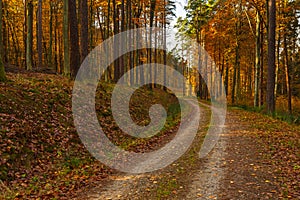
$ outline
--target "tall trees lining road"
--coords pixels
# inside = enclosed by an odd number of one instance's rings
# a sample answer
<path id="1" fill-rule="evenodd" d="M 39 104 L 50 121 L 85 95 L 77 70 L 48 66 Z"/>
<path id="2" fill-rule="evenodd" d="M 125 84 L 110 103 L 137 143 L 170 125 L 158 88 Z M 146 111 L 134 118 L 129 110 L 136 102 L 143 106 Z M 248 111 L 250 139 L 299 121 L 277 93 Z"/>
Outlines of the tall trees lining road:
<path id="1" fill-rule="evenodd" d="M 181 27 L 183 23 L 185 28 L 179 29 L 181 33 L 194 38 L 207 50 L 219 68 L 222 75 L 227 95 L 233 104 L 252 105 L 256 107 L 265 107 L 268 113 L 273 114 L 276 110 L 276 97 L 283 97 L 286 101 L 285 107 L 292 115 L 292 99 L 300 96 L 299 85 L 300 87 L 299 75 L 300 61 L 299 57 L 300 51 L 300 2 L 296 0 L 252 0 L 248 1 L 242 0 L 210 1 L 194 0 L 189 0 L 186 8 L 187 14 L 186 18 L 179 21 L 177 26 Z M 201 97 L 206 98 L 207 88 L 199 86 L 200 90 L 199 93 Z M 202 86 L 204 76 L 197 79 Z"/>
<path id="2" fill-rule="evenodd" d="M 3 53 L 6 64 L 13 65 L 30 70 L 51 70 L 56 69 L 57 72 L 73 78 L 75 77 L 81 63 L 88 54 L 90 50 L 102 41 L 113 35 L 133 28 L 144 27 L 166 27 L 170 22 L 170 16 L 174 15 L 174 3 L 170 0 L 111 0 L 107 1 L 93 0 L 29 0 L 24 0 L 24 3 L 15 0 L 9 1 L 5 0 L 1 3 L 4 5 L 3 31 L 3 38 L 7 38 L 3 43 Z M 106 77 L 108 81 L 116 80 L 129 69 L 128 65 L 134 66 L 135 63 L 139 63 L 146 58 L 146 62 L 150 62 L 165 57 L 163 52 L 147 50 L 148 51 L 142 50 L 130 53 L 130 56 L 121 57 L 106 73 Z M 134 40 L 127 42 L 134 46 L 133 42 L 139 43 L 138 38 L 133 38 Z M 151 80 L 154 76 L 154 68 L 149 74 Z M 131 78 L 131 83 L 134 79 L 133 76 L 138 76 L 134 73 Z M 154 41 L 152 33 L 150 38 Z"/>
<path id="3" fill-rule="evenodd" d="M 185 19 L 179 19 L 177 26 L 182 37 L 192 37 L 206 49 L 215 62 L 222 75 L 228 98 L 234 104 L 243 104 L 266 108 L 269 113 L 275 113 L 277 97 L 286 97 L 286 108 L 292 113 L 292 102 L 294 98 L 300 96 L 300 46 L 299 41 L 300 27 L 300 2 L 296 0 L 231 0 L 221 1 L 189 0 L 186 7 L 187 15 Z M 65 75 L 74 78 L 83 60 L 93 48 L 106 39 L 118 33 L 135 28 L 146 27 L 157 27 L 164 28 L 168 27 L 174 13 L 174 2 L 170 0 L 110 0 L 106 1 L 94 0 L 26 0 L 22 1 L 10 0 L 1 0 L 0 41 L 0 52 L 2 60 L 5 65 L 15 66 L 29 70 L 51 70 Z M 123 56 L 114 62 L 105 73 L 105 80 L 111 82 L 116 81 L 128 70 L 145 63 L 156 63 L 168 64 L 167 59 L 173 55 L 155 48 L 159 45 L 166 45 L 166 31 L 153 32 L 137 34 L 128 36 L 129 40 L 121 44 L 133 46 L 138 44 L 144 36 L 153 49 L 140 49 Z M 199 89 L 198 94 L 205 99 L 209 98 L 209 88 L 204 83 L 209 74 L 192 78 L 193 72 L 192 68 L 198 68 L 208 65 L 205 61 L 189 68 L 187 60 L 176 58 L 177 65 L 185 76 L 196 80 Z M 165 69 L 158 68 L 153 64 L 148 72 L 136 69 L 132 71 L 126 81 L 131 84 L 142 83 L 147 80 L 155 80 L 159 73 L 164 73 Z M 0 79 L 4 81 L 5 73 L 4 69 L 0 63 Z M 124 46 L 118 46 L 118 41 L 115 41 L 115 51 Z M 182 48 L 189 44 L 181 44 Z"/>

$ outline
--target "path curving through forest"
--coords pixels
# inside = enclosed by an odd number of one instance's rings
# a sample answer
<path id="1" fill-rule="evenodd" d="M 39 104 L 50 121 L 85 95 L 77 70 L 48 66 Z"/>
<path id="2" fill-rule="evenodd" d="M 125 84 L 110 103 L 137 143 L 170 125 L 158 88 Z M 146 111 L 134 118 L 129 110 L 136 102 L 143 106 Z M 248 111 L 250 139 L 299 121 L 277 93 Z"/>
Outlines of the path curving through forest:
<path id="1" fill-rule="evenodd" d="M 231 110 L 227 113 L 227 117 L 223 132 L 220 137 L 214 149 L 205 158 L 199 159 L 199 147 L 194 147 L 199 145 L 199 141 L 203 141 L 206 132 L 210 121 L 210 114 L 209 105 L 201 106 L 201 117 L 198 134 L 193 145 L 188 152 L 177 161 L 164 169 L 149 173 L 137 175 L 132 175 L 119 173 L 112 176 L 103 183 L 103 185 L 87 190 L 74 199 L 89 199 L 102 200 L 109 199 L 113 200 L 121 199 L 192 199 L 277 199 L 279 195 L 278 188 L 273 182 L 273 174 L 267 172 L 271 170 L 269 165 L 265 164 L 261 160 L 260 148 L 252 136 L 249 121 L 242 120 L 242 115 L 240 111 Z M 190 102 L 192 106 L 196 106 L 195 102 Z M 192 111 L 191 115 L 195 114 Z"/>

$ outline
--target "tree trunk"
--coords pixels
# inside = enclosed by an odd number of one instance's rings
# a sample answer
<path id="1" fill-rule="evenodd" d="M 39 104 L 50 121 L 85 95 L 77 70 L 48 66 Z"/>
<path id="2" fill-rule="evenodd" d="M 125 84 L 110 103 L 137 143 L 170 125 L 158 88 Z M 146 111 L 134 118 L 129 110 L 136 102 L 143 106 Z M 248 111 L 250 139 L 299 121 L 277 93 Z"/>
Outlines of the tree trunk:
<path id="1" fill-rule="evenodd" d="M 105 38 L 107 39 L 109 37 L 110 33 L 110 18 L 111 8 L 110 3 L 111 5 L 111 0 L 108 0 L 108 6 L 109 4 L 108 8 L 107 17 L 106 22 L 107 20 L 106 29 L 106 34 Z M 113 74 L 111 67 L 109 67 L 107 71 L 106 73 L 105 71 L 105 79 L 111 81 L 112 79 L 112 74 L 113 76 L 112 72 Z M 111 52 L 111 47 L 106 47 L 107 51 L 110 52 Z M 109 58 L 110 57 L 106 57 L 107 61 Z M 110 56 L 109 54 L 108 56 Z"/>
<path id="2" fill-rule="evenodd" d="M 3 4 L 2 0 L 0 0 L 0 54 L 2 57 L 2 61 L 3 59 L 3 55 L 4 51 L 3 44 Z"/>
<path id="3" fill-rule="evenodd" d="M 116 0 L 113 0 L 113 19 L 114 35 L 117 35 L 118 33 L 118 16 L 117 5 Z M 119 61 L 117 58 L 114 62 L 114 81 L 116 82 L 118 81 L 120 76 L 119 69 Z M 118 57 L 117 56 L 117 52 L 119 49 L 119 41 L 116 40 L 118 39 L 114 39 L 114 43 L 113 48 L 114 58 Z"/>
<path id="4" fill-rule="evenodd" d="M 24 53 L 23 55 L 25 59 L 25 61 L 21 63 L 25 66 L 26 66 L 26 57 L 27 41 L 27 0 L 25 0 L 24 2 L 23 0 L 24 10 L 24 15 L 23 13 L 24 17 L 23 32 L 23 41 L 24 45 L 23 47 L 24 49 L 23 48 Z M 5 47 L 5 46 L 3 43 L 4 47 L 3 45 L 3 52 Z"/>
<path id="5" fill-rule="evenodd" d="M 26 48 L 26 69 L 28 70 L 32 70 L 33 66 L 32 54 L 33 42 L 33 5 L 32 0 L 29 0 L 27 3 L 27 31 Z"/>
<path id="6" fill-rule="evenodd" d="M 254 102 L 254 106 L 257 107 L 259 106 L 259 94 L 260 70 L 260 50 L 261 45 L 260 42 L 260 18 L 259 11 L 257 11 L 256 20 L 256 48 L 255 65 L 255 89 Z"/>
<path id="7" fill-rule="evenodd" d="M 228 87 L 229 77 L 229 70 L 228 61 L 226 58 L 226 73 L 224 83 L 226 96 L 228 96 L 229 86 Z"/>
<path id="8" fill-rule="evenodd" d="M 95 32 L 94 27 L 94 0 L 91 0 L 90 3 L 89 12 L 90 10 L 89 17 L 89 31 L 88 29 L 89 35 L 89 47 L 91 51 L 94 47 L 94 30 Z"/>
<path id="9" fill-rule="evenodd" d="M 275 85 L 275 67 L 276 69 L 275 62 L 276 57 L 275 55 L 275 51 L 276 31 L 276 1 L 274 0 L 270 0 L 269 3 L 269 34 L 268 55 L 268 69 L 267 90 L 267 112 L 270 114 L 274 114 L 275 110 L 275 99 L 274 95 Z"/>
<path id="10" fill-rule="evenodd" d="M 167 91 L 167 86 L 166 88 L 167 82 L 167 66 L 166 68 L 167 62 L 167 33 L 166 34 L 167 28 L 167 20 L 166 13 L 167 15 L 166 10 L 167 0 L 164 0 L 164 6 L 163 10 L 164 8 L 163 15 L 163 45 L 164 49 L 163 54 L 164 73 L 164 90 Z"/>
<path id="11" fill-rule="evenodd" d="M 237 68 L 238 52 L 238 46 L 236 46 L 236 50 L 235 61 L 236 62 L 234 66 L 233 76 L 232 85 L 231 99 L 231 103 L 233 104 L 237 103 L 235 101 L 236 88 L 237 84 L 236 85 L 237 81 Z"/>
<path id="12" fill-rule="evenodd" d="M 125 0 L 122 0 L 121 3 L 121 32 L 124 32 L 125 30 Z M 120 71 L 119 77 L 121 78 L 124 75 L 125 71 L 125 59 L 126 55 L 121 55 L 119 59 L 120 67 L 119 71 Z M 122 33 L 121 38 L 121 39 L 119 47 L 119 51 L 122 52 L 123 52 L 125 47 L 126 41 L 126 37 L 124 37 L 124 33 Z M 125 77 L 123 80 L 119 80 L 122 81 L 126 81 Z"/>
<path id="13" fill-rule="evenodd" d="M 130 52 L 129 55 L 128 65 L 130 72 L 130 85 L 133 85 L 134 83 L 134 72 L 133 68 L 134 64 L 134 56 L 133 52 Z M 132 28 L 132 2 L 130 1 L 128 1 L 127 6 L 127 10 L 128 30 L 131 30 Z M 128 46 L 131 47 L 134 45 L 133 37 L 134 37 L 131 32 L 130 32 L 128 36 L 129 40 L 128 41 Z"/>
<path id="14" fill-rule="evenodd" d="M 288 109 L 290 116 L 292 113 L 292 100 L 291 85 L 289 69 L 289 58 L 288 54 L 287 39 L 285 35 L 284 37 L 284 45 L 285 61 L 285 70 L 286 84 L 288 99 Z"/>
<path id="15" fill-rule="evenodd" d="M 69 0 L 64 0 L 63 11 L 63 34 L 64 52 L 64 75 L 69 77 L 70 75 L 70 57 L 69 40 Z"/>
<path id="16" fill-rule="evenodd" d="M 2 30 L 3 30 L 2 23 L 3 16 L 2 9 L 2 0 L 0 0 L 0 47 L 1 45 L 0 50 L 0 82 L 5 81 L 6 79 L 5 70 L 2 60 L 3 55 L 3 51 L 2 44 L 3 46 Z"/>
<path id="17" fill-rule="evenodd" d="M 43 64 L 42 65 L 43 60 L 42 55 L 43 57 L 42 40 L 43 35 L 42 28 L 42 0 L 38 0 L 38 5 L 37 20 L 38 18 L 37 26 L 38 24 L 37 28 L 38 30 L 37 39 L 38 55 L 38 68 L 41 69 Z"/>
<path id="18" fill-rule="evenodd" d="M 260 55 L 261 53 L 260 60 L 260 73 L 259 90 L 259 107 L 263 106 L 264 104 L 264 41 L 263 43 L 264 39 L 264 35 L 263 31 L 262 31 L 260 35 L 261 35 L 261 51 Z M 263 30 L 263 24 L 262 22 L 261 25 L 261 30 Z"/>
<path id="19" fill-rule="evenodd" d="M 88 36 L 88 7 L 87 0 L 81 0 L 80 3 L 81 12 L 80 13 L 80 33 L 81 31 L 80 38 L 81 56 L 81 63 L 87 57 L 88 53 L 88 41 L 89 43 Z"/>
<path id="20" fill-rule="evenodd" d="M 49 45 L 47 62 L 50 69 L 54 71 L 56 69 L 53 66 L 53 54 L 52 56 L 53 52 L 53 3 L 52 0 L 49 4 L 50 8 L 50 17 L 49 32 L 50 32 L 49 35 Z"/>
<path id="21" fill-rule="evenodd" d="M 69 0 L 69 15 L 70 35 L 70 59 L 71 77 L 74 78 L 75 78 L 79 69 L 80 65 L 80 56 L 79 43 L 78 28 L 77 11 L 76 4 L 76 0 Z"/>
<path id="22" fill-rule="evenodd" d="M 153 77 L 152 70 L 153 66 L 152 65 L 152 42 L 153 36 L 152 38 L 153 33 L 152 28 L 153 28 L 155 12 L 156 8 L 156 0 L 151 0 L 150 5 L 150 30 L 149 43 L 150 45 L 148 50 L 149 52 L 150 68 L 150 78 L 151 82 L 153 81 Z M 151 89 L 154 88 L 154 84 L 150 84 L 150 87 Z"/>
<path id="23" fill-rule="evenodd" d="M 279 30 L 277 41 L 276 56 L 277 54 L 277 62 L 275 72 L 275 85 L 274 94 L 275 100 L 277 99 L 278 89 L 278 84 L 279 86 L 278 82 L 279 76 L 280 58 L 280 45 L 281 35 Z"/>

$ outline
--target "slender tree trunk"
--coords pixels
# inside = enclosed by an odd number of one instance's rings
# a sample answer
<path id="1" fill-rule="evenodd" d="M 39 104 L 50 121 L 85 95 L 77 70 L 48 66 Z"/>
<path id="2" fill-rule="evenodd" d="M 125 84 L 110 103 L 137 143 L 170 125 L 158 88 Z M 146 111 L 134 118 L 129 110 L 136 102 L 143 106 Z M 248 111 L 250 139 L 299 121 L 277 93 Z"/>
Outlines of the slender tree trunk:
<path id="1" fill-rule="evenodd" d="M 3 55 L 4 51 L 3 44 L 3 2 L 4 1 L 0 0 L 0 54 L 2 58 L 3 61 Z"/>
<path id="2" fill-rule="evenodd" d="M 69 13 L 70 37 L 70 59 L 71 73 L 71 77 L 74 78 L 75 78 L 79 69 L 80 65 L 80 54 L 79 45 L 78 26 L 77 13 L 76 0 L 69 0 Z"/>
<path id="3" fill-rule="evenodd" d="M 144 24 L 145 32 L 144 34 L 145 42 L 148 46 L 149 45 L 148 40 L 150 40 L 148 34 L 148 30 L 150 29 L 147 29 L 147 22 L 145 22 Z M 149 58 L 149 49 L 147 49 L 143 52 L 145 52 L 146 62 L 147 64 L 150 63 Z M 147 82 L 148 82 L 149 76 L 149 72 L 147 70 L 149 69 L 145 69 L 143 74 L 145 77 L 144 81 L 145 80 Z M 147 19 L 147 14 L 148 13 L 144 12 L 144 19 Z"/>
<path id="4" fill-rule="evenodd" d="M 33 66 L 32 53 L 33 55 L 32 47 L 33 49 L 33 5 L 32 0 L 28 0 L 27 5 L 27 31 L 26 48 L 26 69 L 28 70 L 32 70 Z"/>
<path id="5" fill-rule="evenodd" d="M 285 61 L 285 70 L 286 84 L 288 99 L 288 109 L 290 116 L 292 113 L 292 101 L 291 84 L 290 78 L 289 65 L 289 58 L 288 53 L 287 40 L 285 35 L 284 38 L 284 45 Z"/>
<path id="6" fill-rule="evenodd" d="M 42 23 L 42 0 L 38 0 L 38 5 L 37 20 L 38 18 L 37 26 L 38 24 L 37 28 L 38 30 L 37 39 L 38 55 L 38 68 L 41 69 L 43 64 L 43 55 L 42 40 L 43 36 Z"/>
<path id="7" fill-rule="evenodd" d="M 60 74 L 61 72 L 61 65 L 59 57 L 60 51 L 59 53 L 60 49 L 60 43 L 58 31 L 58 20 L 56 16 L 54 19 L 54 25 L 55 23 L 54 28 L 54 64 L 56 71 L 56 72 Z M 58 9 L 57 10 L 57 5 L 55 5 L 54 13 L 56 14 Z M 63 27 L 64 29 L 64 26 Z"/>
<path id="8" fill-rule="evenodd" d="M 229 76 L 229 72 L 228 61 L 226 58 L 226 73 L 224 83 L 226 95 L 228 96 L 229 86 L 228 88 Z"/>
<path id="9" fill-rule="evenodd" d="M 111 5 L 111 0 L 108 0 L 108 6 L 109 4 L 108 9 L 107 17 L 106 22 L 107 20 L 106 29 L 106 40 L 109 37 L 110 33 L 110 20 L 111 8 L 110 3 Z M 111 73 L 113 73 L 111 68 L 109 67 L 105 76 L 106 76 L 106 79 L 111 81 L 112 79 L 113 74 Z M 106 47 L 107 51 L 110 52 L 111 52 L 111 49 L 107 49 L 112 47 Z M 110 56 L 109 54 L 108 56 Z M 106 59 L 108 59 L 107 57 Z"/>
<path id="10" fill-rule="evenodd" d="M 264 34 L 262 30 L 263 30 L 263 23 L 261 23 L 261 41 L 260 39 L 261 43 L 260 64 L 260 73 L 259 90 L 259 107 L 263 106 L 264 104 L 264 41 L 263 43 L 264 39 Z"/>
<path id="11" fill-rule="evenodd" d="M 53 8 L 54 10 L 53 5 L 54 4 L 51 0 L 50 5 L 50 16 L 49 33 L 49 43 L 48 58 L 47 57 L 48 62 L 47 62 L 50 69 L 54 71 L 56 69 L 53 66 Z"/>
<path id="12" fill-rule="evenodd" d="M 275 63 L 276 65 L 275 58 L 276 58 L 275 53 L 276 30 L 276 1 L 274 0 L 270 0 L 269 3 L 269 34 L 268 55 L 268 71 L 267 92 L 267 112 L 272 115 L 275 111 L 275 99 L 274 95 L 275 83 L 275 67 L 276 69 Z"/>
<path id="13" fill-rule="evenodd" d="M 280 32 L 279 30 L 277 41 L 276 56 L 277 54 L 277 62 L 275 72 L 275 83 L 274 96 L 275 100 L 277 98 L 278 90 L 278 84 L 279 86 L 278 82 L 279 76 L 280 58 L 280 43 L 281 37 Z"/>
<path id="14" fill-rule="evenodd" d="M 89 34 L 89 46 L 90 50 L 94 48 L 94 0 L 92 0 L 90 1 L 89 16 L 89 32 L 88 30 Z"/>
<path id="15" fill-rule="evenodd" d="M 237 67 L 238 67 L 237 65 L 239 53 L 239 49 L 237 45 L 236 47 L 235 63 L 234 68 L 233 75 L 232 86 L 231 99 L 231 103 L 234 104 L 236 103 L 235 98 L 235 96 L 237 88 Z"/>
<path id="16" fill-rule="evenodd" d="M 64 52 L 64 75 L 69 77 L 70 75 L 70 54 L 69 41 L 70 43 L 69 36 L 69 0 L 64 0 L 63 9 L 63 34 Z"/>
<path id="17" fill-rule="evenodd" d="M 151 82 L 153 81 L 153 77 L 152 70 L 153 66 L 152 65 L 152 49 L 153 33 L 152 29 L 153 27 L 155 14 L 156 6 L 156 0 L 151 0 L 150 5 L 150 32 L 149 41 L 150 45 L 148 50 L 149 52 L 150 68 L 150 78 Z M 150 84 L 150 87 L 151 89 L 155 87 L 154 86 L 153 84 Z"/>
<path id="18" fill-rule="evenodd" d="M 13 61 L 16 66 L 18 66 L 19 57 L 20 47 L 19 49 L 19 44 L 17 40 L 18 38 L 15 30 L 15 26 L 14 26 L 10 23 L 9 22 L 8 27 L 9 31 L 11 32 L 11 36 L 13 44 L 14 53 L 13 55 L 14 59 Z"/>
<path id="19" fill-rule="evenodd" d="M 81 63 L 85 59 L 88 54 L 88 42 L 89 44 L 88 35 L 88 7 L 87 0 L 81 0 L 80 3 L 80 9 L 81 7 L 80 16 L 80 33 L 81 31 L 80 38 L 81 58 Z"/>
<path id="20" fill-rule="evenodd" d="M 140 42 L 141 34 L 139 30 L 139 23 L 138 21 L 135 25 L 135 27 L 137 30 L 135 32 L 136 35 L 134 36 L 135 40 L 135 43 L 136 47 L 137 47 L 139 42 Z M 138 66 L 141 65 L 140 56 L 141 52 L 138 48 L 136 48 L 135 53 L 135 66 Z M 134 18 L 139 19 L 141 15 L 143 6 L 141 1 L 138 2 L 138 7 L 135 13 Z M 139 71 L 137 67 L 136 67 L 135 74 L 135 83 L 138 84 L 139 82 Z M 141 78 L 143 77 L 140 77 L 140 84 L 141 82 Z"/>
<path id="21" fill-rule="evenodd" d="M 158 32 L 159 31 L 155 30 L 155 37 L 154 35 L 155 40 L 154 55 L 154 83 L 155 83 L 156 83 L 157 79 L 157 72 L 158 68 L 157 70 L 158 54 L 157 46 L 158 44 Z M 158 16 L 156 16 L 155 25 L 156 29 L 158 26 Z M 154 85 L 155 88 L 158 86 L 155 84 Z"/>
<path id="22" fill-rule="evenodd" d="M 257 11 L 256 20 L 256 48 L 255 65 L 255 89 L 254 102 L 254 106 L 257 107 L 259 106 L 259 91 L 260 73 L 260 53 L 260 46 L 261 48 L 260 39 L 260 18 L 259 11 Z"/>
<path id="23" fill-rule="evenodd" d="M 4 65 L 2 61 L 2 55 L 0 55 L 0 82 L 2 82 L 6 80 L 6 77 Z"/>
<path id="24" fill-rule="evenodd" d="M 24 62 L 22 63 L 25 67 L 26 65 L 26 57 L 27 53 L 26 55 L 27 47 L 27 0 L 25 0 L 24 2 L 23 0 L 24 10 L 24 18 L 23 33 L 23 38 L 24 48 L 23 46 L 24 50 L 24 55 L 23 53 Z M 5 45 L 4 46 L 5 48 Z"/>
<path id="25" fill-rule="evenodd" d="M 284 37 L 284 44 L 285 62 L 285 70 L 286 84 L 288 99 L 288 110 L 290 115 L 292 115 L 292 97 L 291 84 L 290 69 L 289 54 L 287 40 L 287 36 L 285 32 Z M 288 18 L 286 11 L 287 6 L 288 2 L 288 0 L 284 0 L 284 6 L 285 10 L 284 14 L 284 18 Z M 295 47 L 294 45 L 294 49 L 296 49 Z"/>
<path id="26" fill-rule="evenodd" d="M 130 85 L 133 85 L 134 83 L 134 72 L 133 68 L 134 64 L 134 56 L 133 52 L 130 52 L 129 55 L 129 60 L 128 65 L 130 72 Z M 127 5 L 127 9 L 128 25 L 128 30 L 131 30 L 132 28 L 132 2 L 130 1 L 128 1 Z M 133 37 L 134 37 L 131 32 L 130 32 L 128 36 L 129 40 L 128 41 L 128 46 L 131 47 L 134 43 Z"/>
<path id="27" fill-rule="evenodd" d="M 0 0 L 0 47 L 1 45 L 0 50 L 0 82 L 5 81 L 6 79 L 5 70 L 4 65 L 2 60 L 3 56 L 3 40 L 2 29 L 3 31 L 2 23 L 3 15 L 2 8 L 3 10 L 2 4 L 2 0 Z"/>
<path id="28" fill-rule="evenodd" d="M 113 0 L 113 19 L 114 35 L 117 35 L 118 33 L 118 22 L 119 24 L 117 17 L 118 19 L 118 13 L 117 8 L 118 10 L 116 0 Z M 114 62 L 114 81 L 116 82 L 118 81 L 120 76 L 119 69 L 119 61 L 117 58 Z M 116 38 L 114 40 L 113 51 L 115 59 L 117 56 L 117 52 L 119 49 L 119 40 L 118 42 Z"/>
<path id="29" fill-rule="evenodd" d="M 238 102 L 240 100 L 242 92 L 241 83 L 241 73 L 240 58 L 240 45 L 238 42 L 237 53 L 236 61 L 237 67 L 237 80 L 236 91 L 237 97 L 236 102 Z"/>
<path id="30" fill-rule="evenodd" d="M 122 0 L 121 3 L 121 32 L 123 32 L 125 31 L 125 0 Z M 125 71 L 125 60 L 126 55 L 121 55 L 119 60 L 120 66 L 120 72 L 119 76 L 120 78 L 124 75 Z M 124 33 L 121 36 L 120 46 L 119 47 L 119 51 L 122 52 L 124 50 L 126 42 L 126 37 L 124 37 Z M 126 79 L 123 80 L 126 81 Z M 122 79 L 121 81 L 123 81 Z"/>
<path id="31" fill-rule="evenodd" d="M 163 56 L 164 72 L 164 90 L 167 91 L 167 86 L 166 88 L 167 82 L 167 67 L 166 69 L 167 61 L 167 49 L 166 51 L 167 45 L 167 32 L 166 34 L 167 28 L 167 23 L 166 10 L 167 0 L 164 0 L 164 4 L 163 19 L 163 45 L 164 49 Z"/>

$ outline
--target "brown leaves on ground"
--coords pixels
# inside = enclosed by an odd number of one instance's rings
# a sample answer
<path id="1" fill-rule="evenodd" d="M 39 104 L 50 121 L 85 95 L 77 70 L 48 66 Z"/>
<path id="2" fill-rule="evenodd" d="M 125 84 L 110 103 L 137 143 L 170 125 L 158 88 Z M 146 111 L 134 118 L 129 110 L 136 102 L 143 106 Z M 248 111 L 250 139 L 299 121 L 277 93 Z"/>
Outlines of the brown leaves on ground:
<path id="1" fill-rule="evenodd" d="M 71 99 L 73 82 L 61 76 L 29 73 L 20 75 L 8 73 L 8 82 L 0 84 L 0 181 L 0 199 L 8 198 L 23 199 L 35 198 L 48 199 L 69 199 L 84 188 L 97 184 L 114 171 L 92 158 L 80 140 L 74 127 L 71 106 Z M 96 107 L 99 120 L 107 135 L 117 144 L 125 148 L 137 151 L 154 148 L 158 142 L 162 141 L 172 133 L 167 131 L 154 139 L 145 141 L 135 141 L 123 135 L 116 125 L 111 116 L 110 99 L 113 85 L 98 85 Z M 162 100 L 166 107 L 177 103 L 173 96 L 162 99 L 160 93 L 152 98 L 148 98 L 151 94 L 145 88 L 136 93 L 135 103 L 140 106 L 132 106 L 133 115 L 137 121 L 145 119 L 148 112 L 143 105 L 144 101 L 148 105 Z M 172 123 L 173 115 L 165 129 L 176 126 Z M 178 118 L 176 112 L 174 118 Z M 145 98 L 151 100 L 146 102 Z"/>
<path id="2" fill-rule="evenodd" d="M 260 195 L 260 198 L 269 199 L 274 197 L 284 199 L 288 198 L 295 199 L 300 196 L 300 187 L 299 183 L 300 177 L 300 127 L 283 122 L 261 114 L 239 110 L 230 110 L 231 118 L 232 122 L 228 122 L 229 129 L 231 129 L 231 141 L 233 146 L 228 148 L 232 162 L 232 170 L 236 172 L 238 176 L 242 177 L 246 180 L 241 181 L 246 185 L 234 186 L 235 189 L 240 191 L 239 197 L 242 199 L 244 190 L 257 191 L 257 194 L 251 195 Z M 235 172 L 229 172 L 229 176 L 233 177 Z M 228 179 L 229 188 L 236 183 L 230 184 Z M 234 130 L 233 126 L 238 130 Z"/>
<path id="3" fill-rule="evenodd" d="M 93 159 L 81 143 L 74 127 L 71 109 L 72 82 L 60 76 L 37 74 L 8 74 L 9 81 L 5 83 L 0 83 L 0 191 L 0 198 L 28 199 L 33 198 L 49 199 L 53 198 L 60 199 L 69 199 L 84 188 L 92 186 L 103 182 L 104 178 L 115 172 Z M 249 190 L 253 190 L 256 186 L 260 188 L 271 184 L 277 188 L 271 187 L 266 194 L 272 196 L 276 193 L 280 198 L 296 198 L 300 196 L 299 182 L 300 178 L 300 127 L 291 125 L 260 114 L 237 110 L 229 111 L 236 114 L 236 118 L 228 117 L 235 120 L 231 124 L 237 123 L 244 131 L 231 132 L 240 137 L 237 141 L 245 141 L 242 149 L 240 143 L 233 147 L 232 154 L 240 153 L 242 158 L 252 157 L 248 167 L 240 168 L 236 170 L 244 169 L 244 173 L 248 174 L 252 177 L 253 181 L 246 180 Z M 131 108 L 133 119 L 138 123 L 147 124 L 149 107 L 157 102 L 162 103 L 171 114 L 162 133 L 150 139 L 135 139 L 127 136 L 118 129 L 111 116 L 110 101 L 112 85 L 100 85 L 98 88 L 96 108 L 98 112 L 98 118 L 109 138 L 117 144 L 128 150 L 139 152 L 149 151 L 158 148 L 172 138 L 179 120 L 177 102 L 174 96 L 170 95 L 165 96 L 157 88 L 152 91 L 142 89 L 135 94 L 136 98 L 132 99 Z M 229 165 L 243 160 L 227 159 Z M 228 183 L 231 188 L 238 182 L 230 179 Z M 236 191 L 240 196 L 245 192 L 241 189 Z M 173 181 L 169 188 L 173 190 Z M 165 190 L 161 190 L 161 194 L 165 194 Z M 176 191 L 169 194 L 175 195 Z M 250 150 L 255 153 L 249 153 Z"/>
<path id="4" fill-rule="evenodd" d="M 70 196 L 77 190 L 93 181 L 107 176 L 110 170 L 92 158 L 81 143 L 73 125 L 71 109 L 71 95 L 72 83 L 60 76 L 37 74 L 8 74 L 9 82 L 0 84 L 0 151 L 1 158 L 0 163 L 0 178 L 6 187 L 1 187 L 0 198 L 14 198 L 18 199 L 35 198 L 66 198 Z"/>
<path id="5" fill-rule="evenodd" d="M 256 123 L 251 126 L 257 130 L 256 134 L 259 142 L 263 145 L 264 151 L 265 161 L 269 164 L 273 166 L 278 177 L 277 180 L 281 190 L 280 196 L 283 198 L 298 198 L 300 195 L 300 186 L 299 182 L 300 178 L 300 126 L 292 126 L 285 122 L 278 121 L 266 116 L 264 116 L 259 119 L 256 119 Z"/>

